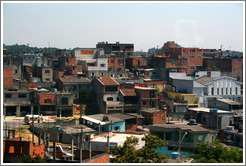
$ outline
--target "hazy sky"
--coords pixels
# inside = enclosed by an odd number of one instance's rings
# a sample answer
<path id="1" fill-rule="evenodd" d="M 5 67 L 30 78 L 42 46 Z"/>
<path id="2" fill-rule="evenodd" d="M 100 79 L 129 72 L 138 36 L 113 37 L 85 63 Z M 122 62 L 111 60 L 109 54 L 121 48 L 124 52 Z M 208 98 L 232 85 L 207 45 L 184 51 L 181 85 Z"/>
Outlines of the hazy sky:
<path id="1" fill-rule="evenodd" d="M 97 43 L 102 41 L 126 43 L 133 43 L 136 51 L 146 51 L 150 48 L 158 46 L 160 48 L 167 41 L 174 41 L 185 47 L 218 48 L 222 45 L 224 49 L 229 49 L 243 51 L 243 3 L 139 3 L 74 3 L 70 4 L 66 3 L 5 3 L 3 6 L 3 43 L 8 45 L 13 44 L 25 44 L 29 43 L 30 46 L 47 47 L 49 42 L 51 47 L 66 48 L 85 47 L 96 47 Z"/>

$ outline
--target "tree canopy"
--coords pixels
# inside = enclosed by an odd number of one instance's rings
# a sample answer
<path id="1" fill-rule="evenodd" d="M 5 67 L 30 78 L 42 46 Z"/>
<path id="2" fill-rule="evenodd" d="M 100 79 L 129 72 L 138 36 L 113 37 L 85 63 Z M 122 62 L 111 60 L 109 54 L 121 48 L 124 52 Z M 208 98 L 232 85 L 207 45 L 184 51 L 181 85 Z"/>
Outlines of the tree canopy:
<path id="1" fill-rule="evenodd" d="M 156 152 L 155 149 L 163 147 L 165 143 L 163 140 L 156 136 L 146 136 L 141 140 L 145 141 L 145 146 L 144 146 L 140 149 L 135 149 L 138 144 L 138 138 L 132 136 L 127 138 L 127 139 L 122 146 L 111 147 L 107 149 L 107 152 L 113 156 L 112 162 L 115 163 L 149 163 L 153 162 L 156 163 L 167 162 L 167 156 L 164 155 Z"/>
<path id="2" fill-rule="evenodd" d="M 43 158 L 40 157 L 40 155 L 37 155 L 37 156 L 33 158 L 29 155 L 24 155 L 22 159 L 22 162 L 25 163 L 46 163 L 47 161 Z"/>
<path id="3" fill-rule="evenodd" d="M 225 145 L 221 144 L 219 140 L 215 140 L 211 145 L 206 144 L 208 143 L 200 142 L 198 145 L 198 154 L 195 155 L 191 157 L 193 157 L 195 162 L 198 163 L 242 163 L 243 161 L 243 151 L 238 148 L 232 147 L 226 147 Z"/>

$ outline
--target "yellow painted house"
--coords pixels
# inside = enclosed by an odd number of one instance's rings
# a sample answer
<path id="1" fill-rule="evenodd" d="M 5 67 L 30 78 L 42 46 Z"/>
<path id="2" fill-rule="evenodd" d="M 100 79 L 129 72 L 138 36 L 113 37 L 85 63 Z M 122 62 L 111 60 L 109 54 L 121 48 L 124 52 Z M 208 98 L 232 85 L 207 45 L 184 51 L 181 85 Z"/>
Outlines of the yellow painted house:
<path id="1" fill-rule="evenodd" d="M 187 101 L 188 103 L 188 105 L 186 106 L 191 107 L 199 107 L 199 97 L 198 99 L 197 94 L 189 94 L 179 93 L 171 92 L 167 92 L 169 98 L 174 99 Z"/>

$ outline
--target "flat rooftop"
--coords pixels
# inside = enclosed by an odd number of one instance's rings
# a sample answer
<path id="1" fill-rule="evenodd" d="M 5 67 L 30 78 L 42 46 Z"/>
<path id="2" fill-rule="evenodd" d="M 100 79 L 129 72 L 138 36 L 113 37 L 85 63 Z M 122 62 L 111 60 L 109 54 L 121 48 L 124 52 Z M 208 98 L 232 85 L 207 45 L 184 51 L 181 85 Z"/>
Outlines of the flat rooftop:
<path id="1" fill-rule="evenodd" d="M 142 138 L 146 135 L 142 134 L 132 134 L 128 133 L 130 134 L 121 133 L 123 134 L 119 133 L 113 133 L 109 134 L 110 138 L 109 137 L 109 142 L 113 143 L 117 143 L 122 146 L 126 140 L 128 136 L 129 137 L 133 136 L 138 138 L 139 139 L 138 144 L 136 147 L 136 149 L 140 149 L 141 148 L 145 145 L 145 141 L 142 141 Z M 107 140 L 107 136 L 106 135 L 102 135 L 102 136 L 97 137 L 93 139 L 92 138 L 92 142 L 105 142 L 106 144 Z"/>
<path id="2" fill-rule="evenodd" d="M 180 129 L 184 131 L 197 132 L 209 132 L 209 130 L 202 127 L 198 125 L 194 125 L 182 124 L 154 124 L 156 125 L 151 125 L 150 128 L 150 130 L 180 130 Z"/>
<path id="3" fill-rule="evenodd" d="M 243 105 L 241 103 L 228 99 L 218 99 L 216 100 L 230 105 Z"/>
<path id="4" fill-rule="evenodd" d="M 191 111 L 204 112 L 210 112 L 210 108 L 202 107 L 199 107 L 195 108 L 189 108 L 187 109 Z M 230 111 L 218 110 L 217 114 L 218 113 L 227 113 L 231 114 L 234 113 Z"/>

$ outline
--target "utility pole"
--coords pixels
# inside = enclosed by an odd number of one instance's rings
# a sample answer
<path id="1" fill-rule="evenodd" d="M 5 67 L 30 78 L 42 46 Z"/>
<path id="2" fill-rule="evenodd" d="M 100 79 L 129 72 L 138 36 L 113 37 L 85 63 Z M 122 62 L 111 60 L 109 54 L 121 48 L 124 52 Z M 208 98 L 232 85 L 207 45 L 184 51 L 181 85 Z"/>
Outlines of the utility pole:
<path id="1" fill-rule="evenodd" d="M 80 162 L 81 164 L 83 159 L 83 157 L 82 159 L 83 155 L 82 152 L 83 154 L 83 127 L 81 127 L 81 143 L 79 152 L 80 154 L 79 158 Z"/>

